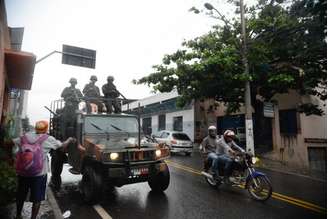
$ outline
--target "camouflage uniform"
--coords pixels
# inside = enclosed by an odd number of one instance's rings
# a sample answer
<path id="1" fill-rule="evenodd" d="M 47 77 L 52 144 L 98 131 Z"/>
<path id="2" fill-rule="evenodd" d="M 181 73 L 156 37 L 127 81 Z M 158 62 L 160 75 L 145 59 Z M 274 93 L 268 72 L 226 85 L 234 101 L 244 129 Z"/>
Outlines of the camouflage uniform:
<path id="1" fill-rule="evenodd" d="M 114 108 L 114 113 L 119 113 L 121 112 L 120 105 L 117 99 L 120 95 L 120 94 L 117 90 L 115 85 L 113 83 L 114 79 L 111 75 L 107 78 L 107 82 L 109 83 L 103 85 L 102 87 L 102 91 L 105 97 L 106 98 L 105 103 L 107 109 L 107 113 L 109 113 L 109 114 L 113 112 L 113 106 Z"/>
<path id="2" fill-rule="evenodd" d="M 100 97 L 100 92 L 99 88 L 95 85 L 96 80 L 97 82 L 97 77 L 93 75 L 90 79 L 92 81 L 88 84 L 86 84 L 83 90 L 83 93 L 86 98 L 86 102 L 87 112 L 90 113 L 91 111 L 91 103 L 96 104 L 98 108 L 98 112 L 102 112 L 103 105 L 99 99 Z"/>
<path id="3" fill-rule="evenodd" d="M 73 85 L 69 87 L 66 87 L 62 92 L 61 97 L 64 99 L 65 103 L 65 108 L 70 108 L 74 113 L 77 108 L 78 110 L 78 105 L 83 97 L 83 96 L 80 90 L 74 87 L 76 86 L 77 81 L 75 78 L 71 78 L 69 82 Z M 65 109 L 67 110 L 69 109 Z"/>

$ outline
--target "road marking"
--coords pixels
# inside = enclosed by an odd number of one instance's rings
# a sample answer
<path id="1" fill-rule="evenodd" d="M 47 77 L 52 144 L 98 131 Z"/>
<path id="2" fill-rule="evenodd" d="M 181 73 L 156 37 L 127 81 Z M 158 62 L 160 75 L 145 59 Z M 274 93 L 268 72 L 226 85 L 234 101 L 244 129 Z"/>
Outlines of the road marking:
<path id="1" fill-rule="evenodd" d="M 325 214 L 327 214 L 327 209 L 323 207 L 306 201 L 288 196 L 279 193 L 273 192 L 272 193 L 272 198 L 282 201 L 301 207 L 320 213 Z M 200 171 L 184 165 L 168 160 L 167 159 L 167 164 L 176 168 L 184 170 L 198 175 L 202 175 Z M 239 186 L 240 188 L 244 188 L 244 186 Z"/>
<path id="2" fill-rule="evenodd" d="M 106 212 L 104 208 L 99 205 L 94 205 L 93 207 L 100 216 L 102 219 L 112 219 L 112 217 Z"/>

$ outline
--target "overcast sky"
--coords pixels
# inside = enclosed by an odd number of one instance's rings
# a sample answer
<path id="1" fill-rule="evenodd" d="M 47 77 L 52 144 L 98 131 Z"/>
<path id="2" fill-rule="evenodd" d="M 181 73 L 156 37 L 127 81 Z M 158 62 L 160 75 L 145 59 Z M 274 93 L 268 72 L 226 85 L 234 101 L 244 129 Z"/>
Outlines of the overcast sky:
<path id="1" fill-rule="evenodd" d="M 135 99 L 144 98 L 152 95 L 149 88 L 145 85 L 133 85 L 131 81 L 151 73 L 153 65 L 160 64 L 163 56 L 179 49 L 184 39 L 191 39 L 207 32 L 218 21 L 203 14 L 197 15 L 187 11 L 193 6 L 203 9 L 204 0 L 121 0 L 117 1 L 97 0 L 6 0 L 8 25 L 12 27 L 25 27 L 22 50 L 34 53 L 38 59 L 54 50 L 61 50 L 63 44 L 93 49 L 97 51 L 96 69 L 91 69 L 71 66 L 61 64 L 61 54 L 56 54 L 39 63 L 35 67 L 32 89 L 29 93 L 28 108 L 28 115 L 33 123 L 40 119 L 48 119 L 49 115 L 43 106 L 49 106 L 51 101 L 59 98 L 64 87 L 69 86 L 68 79 L 75 76 L 78 80 L 77 87 L 82 90 L 85 84 L 89 82 L 90 75 L 96 74 L 98 78 L 97 86 L 101 87 L 106 81 L 106 76 L 111 75 L 115 77 L 114 82 L 121 93 L 128 98 Z M 220 11 L 226 14 L 233 13 L 228 8 L 224 0 L 219 1 L 211 1 Z"/>

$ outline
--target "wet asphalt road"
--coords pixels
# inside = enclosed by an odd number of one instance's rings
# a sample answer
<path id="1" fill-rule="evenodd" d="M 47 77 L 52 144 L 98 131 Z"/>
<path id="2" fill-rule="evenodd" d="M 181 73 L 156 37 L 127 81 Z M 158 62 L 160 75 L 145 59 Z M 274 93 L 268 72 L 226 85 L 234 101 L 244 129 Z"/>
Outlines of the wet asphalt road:
<path id="1" fill-rule="evenodd" d="M 99 204 L 102 209 L 114 219 L 147 218 L 170 218 L 174 219 L 209 218 L 280 218 L 327 218 L 326 214 L 316 212 L 308 202 L 326 208 L 327 203 L 326 199 L 327 195 L 326 182 L 316 181 L 308 178 L 264 170 L 260 170 L 266 173 L 272 182 L 275 194 L 273 198 L 264 203 L 257 202 L 251 199 L 246 190 L 239 188 L 223 186 L 218 190 L 211 188 L 197 172 L 201 169 L 201 162 L 199 154 L 195 153 L 190 157 L 186 157 L 182 155 L 176 155 L 172 156 L 169 163 L 171 179 L 169 188 L 163 194 L 154 194 L 150 189 L 147 183 L 142 183 L 124 186 L 104 194 Z M 60 195 L 56 195 L 57 200 L 62 212 L 69 210 L 71 211 L 71 218 L 92 219 L 102 218 L 93 206 L 88 206 L 83 202 L 77 186 L 80 176 L 72 176 L 65 172 L 63 174 L 63 191 Z M 295 202 L 289 198 L 296 198 Z M 298 200 L 307 201 L 300 203 Z"/>

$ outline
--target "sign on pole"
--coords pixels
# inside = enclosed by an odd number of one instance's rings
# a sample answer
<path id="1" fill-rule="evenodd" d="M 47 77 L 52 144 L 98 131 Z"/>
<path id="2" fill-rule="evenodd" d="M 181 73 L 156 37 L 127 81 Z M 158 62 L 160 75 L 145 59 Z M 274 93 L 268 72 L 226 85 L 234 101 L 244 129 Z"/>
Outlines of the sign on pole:
<path id="1" fill-rule="evenodd" d="M 264 102 L 263 113 L 264 113 L 264 117 L 273 118 L 274 118 L 274 107 L 273 103 L 268 102 Z"/>
<path id="2" fill-rule="evenodd" d="M 62 54 L 62 64 L 74 65 L 77 66 L 91 68 L 95 69 L 96 56 L 96 52 L 97 51 L 68 45 L 63 45 Z"/>

